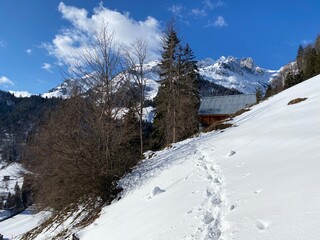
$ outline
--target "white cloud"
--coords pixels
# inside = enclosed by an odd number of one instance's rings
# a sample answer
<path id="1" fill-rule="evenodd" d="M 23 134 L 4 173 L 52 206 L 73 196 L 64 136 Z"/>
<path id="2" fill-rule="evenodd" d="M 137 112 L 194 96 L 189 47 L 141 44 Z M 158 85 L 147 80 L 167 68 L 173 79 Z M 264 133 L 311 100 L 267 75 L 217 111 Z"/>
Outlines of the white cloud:
<path id="1" fill-rule="evenodd" d="M 182 17 L 182 13 L 184 9 L 182 5 L 180 4 L 176 4 L 178 5 L 172 5 L 169 9 L 170 12 L 179 17 Z"/>
<path id="2" fill-rule="evenodd" d="M 61 1 L 58 8 L 63 18 L 71 23 L 71 27 L 62 29 L 54 38 L 51 43 L 44 43 L 42 45 L 50 54 L 58 59 L 58 64 L 62 64 L 74 62 L 74 52 L 82 49 L 83 45 L 91 41 L 93 38 L 95 31 L 99 32 L 99 28 L 101 28 L 102 24 L 106 22 L 109 31 L 114 34 L 114 39 L 116 43 L 128 45 L 137 39 L 142 38 L 147 42 L 151 52 L 151 55 L 156 55 L 158 50 L 159 42 L 161 38 L 160 23 L 154 18 L 149 16 L 143 21 L 136 21 L 130 17 L 129 13 L 121 13 L 117 11 L 106 8 L 101 4 L 97 7 L 93 9 L 93 14 L 89 17 L 87 9 L 82 9 L 72 6 L 68 6 Z"/>
<path id="3" fill-rule="evenodd" d="M 207 16 L 207 14 L 205 10 L 203 9 L 195 8 L 191 10 L 191 14 L 195 17 L 203 17 Z"/>
<path id="4" fill-rule="evenodd" d="M 26 49 L 26 53 L 29 55 L 33 54 L 32 53 L 32 50 L 30 49 Z"/>
<path id="5" fill-rule="evenodd" d="M 215 6 L 216 8 L 225 6 L 225 5 L 224 1 L 220 0 L 218 0 L 215 4 Z"/>
<path id="6" fill-rule="evenodd" d="M 52 65 L 48 63 L 43 63 L 41 67 L 43 69 L 51 73 L 53 73 L 52 70 Z"/>
<path id="7" fill-rule="evenodd" d="M 0 76 L 0 85 L 4 85 L 6 87 L 9 85 L 14 86 L 13 80 L 12 82 L 9 78 L 8 78 L 4 76 Z"/>
<path id="8" fill-rule="evenodd" d="M 203 26 L 206 28 L 211 27 L 213 26 L 218 28 L 227 27 L 228 25 L 225 20 L 222 16 L 218 16 L 214 21 L 210 20 L 208 21 L 207 25 Z"/>
<path id="9" fill-rule="evenodd" d="M 212 10 L 212 9 L 221 7 L 225 6 L 225 5 L 224 1 L 220 0 L 216 1 L 217 2 L 213 2 L 210 0 L 205 0 L 201 3 L 203 3 L 203 6 L 204 8 Z"/>
<path id="10" fill-rule="evenodd" d="M 227 25 L 226 21 L 225 20 L 222 16 L 218 16 L 214 23 L 214 26 L 217 27 L 226 27 Z"/>
<path id="11" fill-rule="evenodd" d="M 7 45 L 5 41 L 0 39 L 0 48 L 5 48 Z"/>
<path id="12" fill-rule="evenodd" d="M 219 1 L 214 2 L 210 0 L 205 0 L 203 1 L 202 2 L 202 6 L 200 7 L 191 9 L 190 15 L 191 15 L 196 18 L 201 17 L 206 17 L 210 11 L 214 10 L 213 9 L 221 7 L 225 5 L 223 1 L 221 0 L 217 0 Z"/>

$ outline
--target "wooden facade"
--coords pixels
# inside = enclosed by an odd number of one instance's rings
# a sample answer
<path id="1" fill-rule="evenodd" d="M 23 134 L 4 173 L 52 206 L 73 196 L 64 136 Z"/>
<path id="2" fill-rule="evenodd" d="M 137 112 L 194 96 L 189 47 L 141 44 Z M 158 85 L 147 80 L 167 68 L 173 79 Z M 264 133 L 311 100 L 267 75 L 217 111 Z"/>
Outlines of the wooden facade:
<path id="1" fill-rule="evenodd" d="M 230 117 L 231 116 L 226 114 L 224 115 L 216 115 L 212 114 L 210 115 L 199 115 L 199 122 L 205 127 L 210 126 L 212 123 L 220 121 L 226 119 Z"/>

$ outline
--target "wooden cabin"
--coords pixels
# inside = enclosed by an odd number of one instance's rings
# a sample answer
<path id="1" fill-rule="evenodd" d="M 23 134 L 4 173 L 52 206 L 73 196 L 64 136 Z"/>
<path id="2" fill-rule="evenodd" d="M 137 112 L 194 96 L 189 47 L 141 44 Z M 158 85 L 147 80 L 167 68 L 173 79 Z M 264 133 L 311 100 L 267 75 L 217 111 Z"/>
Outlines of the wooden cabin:
<path id="1" fill-rule="evenodd" d="M 198 113 L 200 123 L 204 126 L 208 126 L 217 121 L 221 120 L 226 119 L 240 110 L 249 107 L 257 102 L 256 95 L 254 94 L 241 94 L 237 95 L 228 95 L 222 96 L 206 97 L 202 98 L 200 106 Z"/>

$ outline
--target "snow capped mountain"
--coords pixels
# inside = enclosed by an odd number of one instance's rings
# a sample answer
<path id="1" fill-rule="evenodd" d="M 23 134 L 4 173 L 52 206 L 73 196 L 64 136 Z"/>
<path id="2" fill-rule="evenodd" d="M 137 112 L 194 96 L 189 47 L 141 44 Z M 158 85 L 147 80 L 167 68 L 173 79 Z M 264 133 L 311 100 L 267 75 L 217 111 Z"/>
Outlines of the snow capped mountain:
<path id="1" fill-rule="evenodd" d="M 89 87 L 86 78 L 82 78 L 81 81 L 77 81 L 72 79 L 68 79 L 58 86 L 52 89 L 48 92 L 41 95 L 42 97 L 46 98 L 50 98 L 54 97 L 59 98 L 67 98 L 71 96 L 74 89 L 79 87 L 82 89 L 89 89 Z"/>
<path id="2" fill-rule="evenodd" d="M 41 95 L 43 97 L 49 97 L 47 98 L 56 97 L 67 98 L 71 96 L 73 89 L 78 88 L 85 91 L 90 89 L 94 85 L 90 81 L 90 76 L 88 77 L 84 77 L 79 80 L 72 79 L 68 79 L 58 86 L 52 89 L 48 92 Z M 159 85 L 160 85 L 157 81 L 159 80 L 158 71 L 158 61 L 152 61 L 144 65 L 144 70 L 146 85 L 145 95 L 147 100 L 152 100 L 157 94 Z M 121 80 L 125 77 L 128 77 L 124 74 L 128 74 L 126 71 L 117 75 L 114 80 L 117 82 Z M 130 78 L 133 79 L 133 77 Z"/>
<path id="3" fill-rule="evenodd" d="M 258 88 L 263 92 L 265 92 L 269 83 L 274 77 L 278 75 L 279 71 L 264 69 L 256 66 L 252 58 L 246 58 L 238 59 L 234 57 L 222 57 L 218 60 L 206 59 L 198 62 L 199 72 L 203 79 L 210 82 L 229 89 L 234 89 L 243 93 L 255 93 Z M 146 82 L 146 99 L 151 100 L 157 95 L 158 87 L 160 86 L 159 81 L 159 72 L 158 61 L 152 61 L 144 65 Z M 72 87 L 76 84 L 85 85 L 88 83 L 80 81 L 76 82 L 72 80 L 68 79 L 60 85 L 41 96 L 46 97 L 61 97 L 65 98 L 70 96 Z M 122 73 L 116 77 L 120 79 L 125 75 Z"/>
<path id="4" fill-rule="evenodd" d="M 246 58 L 238 59 L 231 56 L 227 57 L 222 57 L 215 61 L 211 59 L 206 59 L 198 62 L 199 70 L 200 75 L 206 80 L 223 86 L 230 89 L 235 89 L 243 93 L 255 93 L 258 88 L 263 92 L 265 92 L 271 80 L 278 75 L 279 71 L 277 70 L 269 70 L 256 66 L 252 58 Z"/>

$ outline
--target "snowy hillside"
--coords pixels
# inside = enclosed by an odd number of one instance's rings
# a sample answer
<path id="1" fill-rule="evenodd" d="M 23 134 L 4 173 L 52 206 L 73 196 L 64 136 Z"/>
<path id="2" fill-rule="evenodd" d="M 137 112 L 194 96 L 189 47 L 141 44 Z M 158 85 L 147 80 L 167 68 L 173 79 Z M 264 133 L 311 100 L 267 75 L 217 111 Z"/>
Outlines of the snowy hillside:
<path id="1" fill-rule="evenodd" d="M 23 182 L 23 175 L 26 170 L 18 163 L 14 163 L 8 164 L 1 160 L 1 155 L 0 157 L 0 197 L 7 197 L 9 193 L 14 194 L 15 192 L 15 186 L 17 183 L 21 189 Z M 7 217 L 11 215 L 10 211 L 2 210 L 0 210 L 0 220 Z M 6 177 L 10 178 L 6 180 L 3 179 Z"/>
<path id="2" fill-rule="evenodd" d="M 266 92 L 269 82 L 280 72 L 275 70 L 269 70 L 261 68 L 256 66 L 252 58 L 246 58 L 238 59 L 234 57 L 230 56 L 228 57 L 222 57 L 215 61 L 211 59 L 207 59 L 203 60 L 198 63 L 200 75 L 206 80 L 210 81 L 223 86 L 230 89 L 232 88 L 244 93 L 255 93 L 257 89 L 261 89 L 262 92 Z"/>
<path id="3" fill-rule="evenodd" d="M 315 240 L 320 239 L 319 221 L 320 207 L 320 188 L 319 184 L 320 154 L 319 148 L 320 124 L 319 118 L 320 86 L 320 75 L 285 91 L 262 103 L 232 121 L 235 126 L 224 131 L 210 133 L 175 144 L 170 148 L 157 153 L 150 159 L 145 160 L 138 168 L 122 180 L 120 184 L 124 189 L 122 199 L 103 209 L 101 216 L 95 223 L 78 233 L 81 240 L 94 239 L 126 240 L 135 239 L 145 240 L 168 239 L 222 239 L 227 240 L 270 239 L 295 240 L 302 239 Z M 300 97 L 308 99 L 295 105 L 288 105 L 289 101 Z"/>

